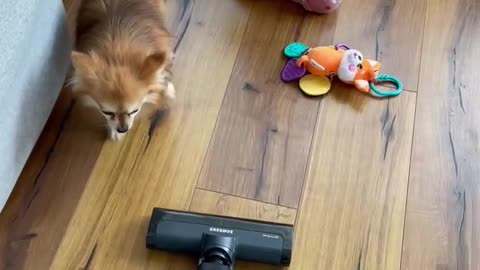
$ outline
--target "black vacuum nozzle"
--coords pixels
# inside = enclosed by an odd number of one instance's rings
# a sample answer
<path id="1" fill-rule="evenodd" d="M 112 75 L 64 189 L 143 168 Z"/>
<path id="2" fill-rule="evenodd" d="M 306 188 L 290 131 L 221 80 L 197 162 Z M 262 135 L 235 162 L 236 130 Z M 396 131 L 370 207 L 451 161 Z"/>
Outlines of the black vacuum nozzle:
<path id="1" fill-rule="evenodd" d="M 146 242 L 149 249 L 156 249 L 173 252 L 196 254 L 200 256 L 198 270 L 231 270 L 235 260 L 243 260 L 269 264 L 289 266 L 291 260 L 293 227 L 289 225 L 223 217 L 211 215 L 198 214 L 154 208 L 149 226 Z"/>

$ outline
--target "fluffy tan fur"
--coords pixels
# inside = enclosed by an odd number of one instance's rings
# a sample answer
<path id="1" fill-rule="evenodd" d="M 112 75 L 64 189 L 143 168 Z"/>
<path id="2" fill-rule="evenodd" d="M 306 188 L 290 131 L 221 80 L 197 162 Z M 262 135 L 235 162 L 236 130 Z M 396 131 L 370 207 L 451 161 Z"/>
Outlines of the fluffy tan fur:
<path id="1" fill-rule="evenodd" d="M 79 6 L 76 29 L 76 42 L 75 49 L 72 53 L 72 62 L 74 69 L 71 81 L 74 92 L 89 104 L 99 109 L 106 117 L 110 132 L 110 137 L 114 140 L 120 139 L 128 130 L 131 126 L 135 117 L 145 103 L 151 103 L 159 106 L 164 105 L 174 98 L 174 88 L 170 81 L 169 67 L 173 56 L 170 46 L 170 37 L 166 29 L 163 17 L 163 1 L 153 0 L 84 0 Z"/>

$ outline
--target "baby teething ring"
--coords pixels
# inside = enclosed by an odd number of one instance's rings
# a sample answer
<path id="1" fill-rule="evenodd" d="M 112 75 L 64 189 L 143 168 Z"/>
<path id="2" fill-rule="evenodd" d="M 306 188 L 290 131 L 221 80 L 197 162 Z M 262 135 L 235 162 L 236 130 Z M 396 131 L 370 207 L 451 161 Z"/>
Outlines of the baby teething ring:
<path id="1" fill-rule="evenodd" d="M 387 97 L 396 96 L 400 94 L 402 92 L 403 88 L 401 81 L 394 77 L 390 75 L 381 75 L 377 77 L 377 78 L 374 83 L 370 83 L 370 88 L 374 96 L 383 97 Z M 386 83 L 384 82 L 392 83 L 396 85 L 398 89 L 391 91 L 385 91 L 381 90 L 376 87 L 376 84 L 382 83 Z"/>

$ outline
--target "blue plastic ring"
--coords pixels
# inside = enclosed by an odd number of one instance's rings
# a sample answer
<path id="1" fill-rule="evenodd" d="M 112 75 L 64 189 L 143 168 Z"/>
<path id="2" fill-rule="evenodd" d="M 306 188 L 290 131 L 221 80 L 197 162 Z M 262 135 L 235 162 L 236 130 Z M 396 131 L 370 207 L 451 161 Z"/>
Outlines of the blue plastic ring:
<path id="1" fill-rule="evenodd" d="M 379 75 L 375 82 L 371 83 L 370 84 L 371 91 L 372 91 L 374 95 L 381 97 L 387 97 L 396 96 L 400 94 L 402 92 L 403 88 L 401 81 L 394 77 L 389 75 L 381 74 L 383 75 Z M 394 83 L 397 87 L 397 89 L 393 91 L 383 91 L 378 89 L 375 85 L 377 83 L 381 83 L 384 82 L 389 82 Z"/>

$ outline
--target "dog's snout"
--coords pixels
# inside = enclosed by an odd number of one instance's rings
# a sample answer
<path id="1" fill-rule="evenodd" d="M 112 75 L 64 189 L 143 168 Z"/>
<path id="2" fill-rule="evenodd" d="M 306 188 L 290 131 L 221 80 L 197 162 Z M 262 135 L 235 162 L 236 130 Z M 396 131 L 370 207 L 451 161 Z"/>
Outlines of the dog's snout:
<path id="1" fill-rule="evenodd" d="M 117 132 L 122 133 L 126 133 L 128 130 L 128 126 L 121 126 L 117 128 Z"/>
<path id="2" fill-rule="evenodd" d="M 117 125 L 117 132 L 120 133 L 126 133 L 129 129 L 130 124 L 129 123 L 128 115 L 121 113 L 123 114 L 119 114 Z"/>

